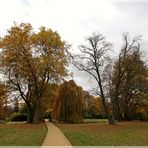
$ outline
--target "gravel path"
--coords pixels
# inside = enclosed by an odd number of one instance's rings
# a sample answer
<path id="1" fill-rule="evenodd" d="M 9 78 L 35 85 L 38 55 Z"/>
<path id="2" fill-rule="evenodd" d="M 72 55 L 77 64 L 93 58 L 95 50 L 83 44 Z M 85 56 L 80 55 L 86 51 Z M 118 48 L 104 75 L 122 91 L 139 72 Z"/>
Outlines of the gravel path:
<path id="1" fill-rule="evenodd" d="M 50 122 L 46 123 L 48 130 L 47 136 L 46 137 L 44 141 L 42 146 L 71 146 L 71 144 L 67 139 L 63 133 L 62 133 L 60 129 L 56 127 L 53 123 L 48 123 Z"/>

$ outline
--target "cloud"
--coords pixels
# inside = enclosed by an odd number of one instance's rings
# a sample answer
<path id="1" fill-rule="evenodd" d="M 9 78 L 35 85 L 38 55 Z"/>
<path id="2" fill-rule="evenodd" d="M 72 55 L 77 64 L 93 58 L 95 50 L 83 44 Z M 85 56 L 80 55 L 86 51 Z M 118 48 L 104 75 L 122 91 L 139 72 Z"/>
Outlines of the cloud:
<path id="1" fill-rule="evenodd" d="M 18 23 L 24 22 L 28 22 L 32 24 L 36 31 L 40 26 L 45 26 L 59 32 L 63 39 L 68 41 L 72 46 L 72 50 L 76 52 L 78 51 L 78 45 L 84 42 L 84 37 L 90 35 L 92 32 L 97 31 L 105 35 L 107 40 L 113 44 L 114 53 L 117 54 L 122 44 L 122 33 L 129 32 L 132 36 L 139 35 L 139 34 L 143 35 L 144 49 L 147 50 L 148 40 L 148 3 L 136 2 L 121 2 L 117 0 L 113 1 L 105 0 L 12 0 L 1 0 L 0 11 L 0 16 L 1 20 L 0 25 L 0 36 L 2 36 L 7 32 L 5 31 L 12 26 L 14 21 Z M 81 85 L 88 89 L 92 87 L 92 79 L 89 80 L 87 75 L 84 73 L 80 73 L 74 69 L 75 76 L 75 80 Z M 87 82 L 91 80 L 91 83 Z M 86 85 L 89 84 L 90 86 Z"/>
<path id="2" fill-rule="evenodd" d="M 28 0 L 21 0 L 23 4 L 30 6 L 30 4 Z"/>

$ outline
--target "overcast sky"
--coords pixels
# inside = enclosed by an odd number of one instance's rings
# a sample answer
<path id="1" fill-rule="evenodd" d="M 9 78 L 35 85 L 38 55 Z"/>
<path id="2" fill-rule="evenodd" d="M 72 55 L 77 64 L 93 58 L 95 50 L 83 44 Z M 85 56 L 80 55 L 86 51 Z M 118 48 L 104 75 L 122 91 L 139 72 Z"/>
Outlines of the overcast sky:
<path id="1" fill-rule="evenodd" d="M 148 45 L 148 2 L 146 1 L 125 0 L 120 1 L 118 0 L 114 1 L 108 0 L 0 0 L 0 19 L 1 17 L 0 26 L 0 36 L 2 36 L 7 32 L 5 31 L 12 26 L 14 21 L 18 24 L 22 22 L 31 23 L 36 31 L 40 26 L 45 26 L 59 32 L 63 40 L 68 41 L 72 46 L 71 50 L 75 51 L 78 50 L 77 46 L 83 42 L 85 37 L 97 31 L 106 36 L 107 41 L 113 43 L 113 47 L 115 54 L 117 53 L 122 44 L 122 33 L 128 32 L 132 36 L 139 35 L 143 35 L 143 48 L 146 52 Z M 92 83 L 92 79 L 87 77 L 86 74 L 75 72 L 75 81 L 85 89 L 90 89 Z"/>

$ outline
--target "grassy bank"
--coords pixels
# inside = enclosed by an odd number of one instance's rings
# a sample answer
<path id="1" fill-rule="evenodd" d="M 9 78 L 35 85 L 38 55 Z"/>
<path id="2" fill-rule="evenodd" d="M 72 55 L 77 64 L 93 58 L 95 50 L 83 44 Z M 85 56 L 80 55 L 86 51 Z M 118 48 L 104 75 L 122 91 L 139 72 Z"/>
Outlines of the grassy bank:
<path id="1" fill-rule="evenodd" d="M 148 123 L 144 122 L 122 122 L 124 123 L 119 123 L 116 125 L 109 125 L 106 123 L 98 123 L 78 124 L 56 124 L 64 133 L 71 143 L 75 146 L 147 146 L 148 144 Z"/>
<path id="2" fill-rule="evenodd" d="M 38 146 L 42 145 L 42 143 L 46 135 L 47 131 L 45 124 L 41 124 L 37 125 L 21 123 L 19 124 L 0 124 L 0 146 Z"/>

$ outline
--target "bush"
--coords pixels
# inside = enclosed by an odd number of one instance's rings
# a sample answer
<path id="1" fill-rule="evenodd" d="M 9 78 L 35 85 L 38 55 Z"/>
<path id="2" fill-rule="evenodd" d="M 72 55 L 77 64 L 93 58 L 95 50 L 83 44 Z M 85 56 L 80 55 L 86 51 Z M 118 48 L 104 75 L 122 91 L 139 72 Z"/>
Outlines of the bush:
<path id="1" fill-rule="evenodd" d="M 10 115 L 10 119 L 11 121 L 16 117 L 20 115 L 20 114 L 21 113 L 15 112 Z"/>
<path id="2" fill-rule="evenodd" d="M 27 115 L 25 114 L 21 114 L 23 115 L 20 115 L 14 118 L 12 121 L 27 121 Z"/>
<path id="3" fill-rule="evenodd" d="M 17 113 L 16 112 L 14 113 L 10 116 L 10 120 L 13 121 L 27 121 L 27 116 L 28 115 L 24 114 Z"/>

